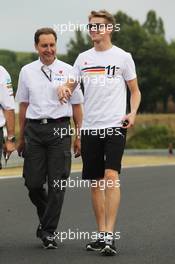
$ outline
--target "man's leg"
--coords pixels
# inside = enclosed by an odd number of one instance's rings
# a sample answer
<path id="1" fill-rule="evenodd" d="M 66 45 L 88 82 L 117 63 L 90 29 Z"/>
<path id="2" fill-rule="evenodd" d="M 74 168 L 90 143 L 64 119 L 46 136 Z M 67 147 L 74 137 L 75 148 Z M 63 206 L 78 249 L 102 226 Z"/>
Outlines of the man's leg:
<path id="1" fill-rule="evenodd" d="M 25 158 L 24 163 L 24 172 L 25 184 L 29 191 L 29 196 L 33 204 L 36 206 L 38 215 L 41 224 L 41 222 L 42 216 L 45 210 L 46 205 L 47 201 L 47 195 L 45 190 L 43 187 L 44 182 L 45 184 L 46 178 L 46 173 L 47 173 L 45 169 L 46 164 L 44 163 L 46 162 L 45 155 L 45 151 L 42 146 L 36 145 L 31 145 L 30 143 L 30 147 L 28 147 Z"/>
<path id="2" fill-rule="evenodd" d="M 70 152 L 71 144 L 71 136 L 66 136 L 62 138 L 54 138 L 49 143 L 47 151 L 48 173 L 48 202 L 42 220 L 42 226 L 44 231 L 52 234 L 56 231 L 60 216 L 65 192 L 65 183 L 67 178 L 69 177 L 71 164 L 71 150 Z"/>
<path id="3" fill-rule="evenodd" d="M 91 180 L 91 194 L 92 204 L 96 220 L 98 230 L 97 235 L 97 239 L 90 242 L 86 245 L 86 249 L 95 251 L 100 250 L 104 243 L 105 221 L 105 200 L 104 185 L 102 181 L 103 181 L 104 172 L 105 168 L 104 163 L 104 143 L 103 138 L 101 138 L 97 135 L 93 135 L 90 130 L 90 134 L 86 134 L 86 133 L 82 135 L 81 144 L 82 142 L 81 151 L 83 162 L 83 173 L 82 177 L 86 180 Z"/>
<path id="4" fill-rule="evenodd" d="M 103 190 L 101 183 L 100 185 L 99 183 L 97 187 L 91 187 L 91 191 L 92 203 L 95 216 L 99 233 L 100 231 L 113 232 L 114 228 L 117 214 L 120 203 L 120 189 L 118 179 L 118 175 L 117 171 L 111 170 L 110 171 L 109 169 L 105 171 L 105 190 Z"/>
<path id="5" fill-rule="evenodd" d="M 36 207 L 37 209 L 37 213 L 41 224 L 42 221 L 42 218 L 45 212 L 46 207 L 48 199 L 48 196 L 46 191 L 45 188 L 41 187 L 42 188 L 29 188 L 29 196 L 32 202 Z"/>
<path id="6" fill-rule="evenodd" d="M 91 187 L 91 192 L 92 204 L 94 212 L 96 219 L 96 221 L 99 233 L 100 232 L 102 232 L 106 230 L 105 219 L 105 191 L 103 190 L 102 189 L 99 184 L 99 181 L 97 181 L 97 183 L 98 185 L 94 187 Z"/>
<path id="7" fill-rule="evenodd" d="M 114 132 L 111 136 L 107 134 L 105 144 L 105 173 L 104 177 L 105 183 L 105 229 L 106 233 L 105 238 L 105 244 L 101 251 L 102 254 L 109 255 L 117 254 L 117 250 L 115 246 L 115 238 L 113 234 L 117 215 L 120 203 L 120 190 L 119 175 L 121 167 L 121 161 L 124 149 L 126 137 L 126 130 L 119 128 L 114 128 L 113 131 Z"/>
<path id="8" fill-rule="evenodd" d="M 104 244 L 105 228 L 105 192 L 103 188 L 100 183 L 100 180 L 96 180 L 96 186 L 91 186 L 91 193 L 92 205 L 96 220 L 98 232 L 97 233 L 96 239 L 93 240 L 86 244 L 86 249 L 89 251 L 100 251 L 102 248 Z"/>
<path id="9" fill-rule="evenodd" d="M 23 175 L 25 180 L 25 184 L 28 189 L 29 193 L 29 197 L 34 205 L 36 206 L 37 211 L 40 222 L 41 223 L 44 212 L 46 207 L 47 201 L 47 195 L 46 191 L 43 187 L 43 186 L 46 181 L 47 170 L 46 153 L 46 149 L 43 145 L 41 141 L 42 136 L 40 133 L 39 129 L 43 129 L 37 124 L 29 124 L 27 123 L 25 130 L 25 155 L 24 162 Z"/>
<path id="10" fill-rule="evenodd" d="M 104 255 L 113 255 L 117 254 L 117 250 L 115 246 L 115 242 L 114 229 L 117 214 L 120 202 L 120 191 L 118 179 L 118 175 L 117 171 L 109 169 L 106 169 L 104 178 L 105 182 L 105 233 L 104 240 L 105 242 L 102 247 L 100 253 Z"/>
<path id="11" fill-rule="evenodd" d="M 96 135 L 91 134 L 91 130 L 89 134 L 82 134 L 81 145 L 81 151 L 83 163 L 83 179 L 87 179 L 91 180 L 91 196 L 93 208 L 96 219 L 98 229 L 99 233 L 101 231 L 105 231 L 105 199 L 104 186 L 101 185 L 101 180 L 103 180 L 105 166 L 104 165 L 104 143 L 103 139 Z"/>
<path id="12" fill-rule="evenodd" d="M 106 134 L 105 149 L 105 154 L 106 158 L 105 165 L 105 174 L 104 176 L 106 189 L 105 194 L 105 201 L 106 223 L 106 231 L 109 232 L 113 232 L 114 230 L 115 222 L 118 210 L 120 203 L 120 186 L 119 175 L 121 168 L 121 162 L 124 150 L 126 139 L 126 129 L 120 128 L 113 128 L 113 134 L 111 135 Z"/>
<path id="13" fill-rule="evenodd" d="M 118 210 L 120 203 L 120 189 L 118 179 L 119 181 L 118 172 L 113 170 L 108 169 L 106 170 L 105 171 L 105 183 L 106 187 L 105 192 L 105 215 L 106 219 L 105 224 L 105 231 L 108 232 L 113 232 L 114 230 L 115 223 Z"/>

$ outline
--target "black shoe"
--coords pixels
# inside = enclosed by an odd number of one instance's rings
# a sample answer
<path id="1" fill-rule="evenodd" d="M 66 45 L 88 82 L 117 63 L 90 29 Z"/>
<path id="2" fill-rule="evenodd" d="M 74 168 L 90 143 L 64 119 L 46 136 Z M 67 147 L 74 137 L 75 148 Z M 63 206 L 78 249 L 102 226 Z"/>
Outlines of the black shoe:
<path id="1" fill-rule="evenodd" d="M 99 251 L 103 248 L 104 244 L 104 238 L 102 241 L 100 238 L 94 241 L 89 242 L 86 246 L 86 250 L 89 251 Z"/>
<path id="2" fill-rule="evenodd" d="M 100 251 L 101 254 L 105 256 L 113 256 L 117 254 L 119 254 L 119 250 L 118 252 L 115 246 L 115 243 L 113 239 L 108 239 L 107 241 L 106 239 L 103 247 Z"/>
<path id="3" fill-rule="evenodd" d="M 46 249 L 56 249 L 57 247 L 57 242 L 56 244 L 54 236 L 47 236 L 43 238 L 42 239 L 43 243 L 43 247 Z"/>
<path id="4" fill-rule="evenodd" d="M 42 237 L 42 227 L 40 223 L 36 231 L 36 237 L 41 239 Z"/>

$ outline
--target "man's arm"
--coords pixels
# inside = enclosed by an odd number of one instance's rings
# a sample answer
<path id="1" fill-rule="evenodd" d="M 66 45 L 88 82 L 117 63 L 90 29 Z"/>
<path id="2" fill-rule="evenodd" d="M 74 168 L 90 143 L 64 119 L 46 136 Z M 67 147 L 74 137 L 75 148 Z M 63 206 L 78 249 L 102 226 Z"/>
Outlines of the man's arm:
<path id="1" fill-rule="evenodd" d="M 60 101 L 62 104 L 67 102 L 67 100 L 69 100 L 72 94 L 78 83 L 78 82 L 72 79 L 70 79 L 63 85 L 58 87 L 58 97 Z"/>
<path id="2" fill-rule="evenodd" d="M 73 68 L 71 67 L 68 75 L 67 82 L 65 84 L 58 87 L 58 96 L 59 100 L 63 105 L 63 103 L 67 103 L 67 100 L 69 100 L 74 90 L 78 84 L 79 83 L 81 83 L 81 72 L 80 68 L 81 62 L 80 56 L 78 56 L 74 64 Z"/>
<path id="3" fill-rule="evenodd" d="M 13 141 L 13 137 L 15 140 L 15 114 L 14 110 L 4 110 L 6 109 L 3 110 L 6 121 L 7 137 L 4 148 L 4 151 L 8 156 L 9 157 L 11 153 L 15 150 L 15 142 Z"/>
<path id="4" fill-rule="evenodd" d="M 74 151 L 75 157 L 77 157 L 81 155 L 81 148 L 80 133 L 80 129 L 82 125 L 82 116 L 83 118 L 82 105 L 80 104 L 74 104 L 72 105 L 73 111 L 73 117 L 75 129 L 75 134 L 74 147 Z"/>
<path id="5" fill-rule="evenodd" d="M 15 115 L 14 110 L 5 110 L 4 108 L 3 112 L 4 110 L 4 114 L 6 121 L 7 137 L 9 138 L 15 135 Z"/>
<path id="6" fill-rule="evenodd" d="M 131 110 L 129 114 L 126 115 L 123 119 L 123 121 L 126 120 L 128 121 L 128 125 L 124 127 L 127 128 L 128 128 L 134 125 L 135 120 L 138 108 L 139 108 L 140 103 L 141 99 L 141 94 L 138 85 L 137 79 L 132 79 L 134 80 L 127 81 L 127 84 L 130 91 L 131 96 L 130 97 L 130 106 Z"/>
<path id="7" fill-rule="evenodd" d="M 24 130 L 26 122 L 26 111 L 29 104 L 30 103 L 25 102 L 21 102 L 19 108 L 19 129 L 20 127 L 19 136 L 19 140 L 17 148 L 18 154 L 20 156 L 21 156 L 24 149 L 24 143 L 25 145 L 24 138 Z"/>
<path id="8" fill-rule="evenodd" d="M 0 85 L 1 86 L 0 89 L 1 94 L 0 95 L 1 101 L 1 105 L 6 123 L 7 137 L 6 141 L 3 147 L 4 155 L 6 156 L 7 154 L 7 159 L 8 159 L 10 155 L 15 149 L 15 111 L 14 113 L 15 105 L 13 93 L 13 90 L 11 80 L 11 78 L 8 72 L 3 68 L 3 70 L 1 72 L 3 79 L 2 77 L 2 82 Z"/>

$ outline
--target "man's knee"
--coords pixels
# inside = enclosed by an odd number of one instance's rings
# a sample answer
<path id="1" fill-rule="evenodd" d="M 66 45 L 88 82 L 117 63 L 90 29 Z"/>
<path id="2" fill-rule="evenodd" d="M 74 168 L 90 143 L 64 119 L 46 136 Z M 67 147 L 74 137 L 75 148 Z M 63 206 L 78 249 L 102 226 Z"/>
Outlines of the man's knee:
<path id="1" fill-rule="evenodd" d="M 105 187 L 108 188 L 117 188 L 115 187 L 119 188 L 120 186 L 120 184 L 119 175 L 117 171 L 109 169 L 108 169 L 106 170 L 105 171 L 105 177 L 104 175 L 105 183 Z"/>
<path id="2" fill-rule="evenodd" d="M 35 201 L 38 197 L 43 196 L 43 194 L 45 191 L 46 190 L 42 188 L 44 187 L 36 188 L 31 188 L 27 186 L 25 187 L 27 187 L 29 196 L 32 201 L 34 199 Z"/>
<path id="3" fill-rule="evenodd" d="M 66 188 L 68 184 L 68 181 L 65 179 L 61 179 L 55 180 L 55 178 L 53 182 L 49 182 L 48 186 L 50 191 L 52 191 L 54 193 L 65 192 Z"/>
<path id="4" fill-rule="evenodd" d="M 104 176 L 105 180 L 109 179 L 114 180 L 119 179 L 119 175 L 117 171 L 110 169 L 106 169 L 105 171 L 105 175 Z"/>
<path id="5" fill-rule="evenodd" d="M 95 194 L 102 191 L 103 189 L 104 191 L 104 180 L 105 182 L 104 178 L 103 178 L 96 180 L 92 180 L 91 183 L 91 191 L 94 195 Z"/>

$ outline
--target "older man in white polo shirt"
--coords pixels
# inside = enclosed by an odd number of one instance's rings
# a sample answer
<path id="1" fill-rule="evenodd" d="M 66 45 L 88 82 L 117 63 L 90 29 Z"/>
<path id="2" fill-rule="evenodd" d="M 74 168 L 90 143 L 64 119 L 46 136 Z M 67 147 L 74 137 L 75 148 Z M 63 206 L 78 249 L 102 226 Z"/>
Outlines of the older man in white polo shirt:
<path id="1" fill-rule="evenodd" d="M 43 28 L 36 31 L 35 36 L 35 47 L 39 55 L 39 59 L 23 67 L 20 73 L 17 93 L 16 98 L 20 105 L 19 119 L 20 125 L 20 139 L 18 147 L 18 154 L 24 153 L 24 168 L 23 172 L 25 180 L 25 184 L 29 191 L 29 196 L 34 205 L 36 206 L 40 224 L 37 230 L 37 237 L 41 238 L 44 248 L 57 248 L 57 244 L 55 240 L 55 231 L 57 227 L 60 216 L 65 190 L 55 183 L 66 179 L 69 177 L 71 162 L 71 139 L 69 125 L 70 127 L 70 118 L 73 114 L 74 123 L 78 129 L 81 125 L 82 117 L 81 104 L 83 101 L 83 96 L 79 87 L 77 87 L 70 101 L 63 105 L 59 102 L 57 95 L 57 85 L 66 82 L 72 67 L 56 58 L 56 45 L 57 37 L 55 31 L 50 28 Z M 80 141 L 77 135 L 74 145 L 75 152 L 80 152 Z M 48 185 L 48 194 L 43 186 L 47 181 Z"/>
<path id="2" fill-rule="evenodd" d="M 15 107 L 14 100 L 13 91 L 11 82 L 11 78 L 9 74 L 4 67 L 0 66 L 0 160 L 1 160 L 3 144 L 3 126 L 6 125 L 7 131 L 7 139 L 5 143 L 4 150 L 5 155 L 6 153 L 6 159 L 8 159 L 10 155 L 15 149 L 15 116 L 14 111 Z M 0 161 L 0 168 L 2 167 Z"/>

